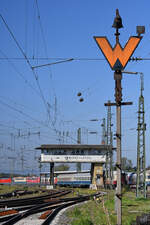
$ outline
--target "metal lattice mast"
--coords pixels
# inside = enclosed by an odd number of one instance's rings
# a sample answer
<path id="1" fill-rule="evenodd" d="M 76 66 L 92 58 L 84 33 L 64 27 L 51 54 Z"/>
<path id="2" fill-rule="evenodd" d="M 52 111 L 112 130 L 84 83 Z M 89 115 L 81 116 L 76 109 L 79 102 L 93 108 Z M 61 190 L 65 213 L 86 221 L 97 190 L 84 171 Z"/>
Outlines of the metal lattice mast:
<path id="1" fill-rule="evenodd" d="M 145 133 L 146 127 L 145 120 L 144 101 L 143 92 L 144 88 L 143 81 L 143 73 L 140 73 L 141 83 L 141 91 L 139 99 L 138 119 L 138 127 L 137 129 L 138 133 L 137 150 L 137 176 L 136 193 L 136 197 L 140 197 L 140 195 L 143 195 L 146 199 L 146 191 L 145 174 Z"/>
<path id="2" fill-rule="evenodd" d="M 106 141 L 107 145 L 113 146 L 112 145 L 112 136 L 111 125 L 112 127 L 111 120 L 112 116 L 111 111 L 111 105 L 108 105 L 112 102 L 108 101 L 107 112 L 107 136 Z M 107 174 L 109 179 L 111 180 L 109 181 L 112 181 L 113 171 L 112 164 L 113 158 L 112 160 L 113 156 L 112 151 L 108 151 L 107 154 L 107 160 L 106 160 L 108 164 L 107 169 L 108 167 L 108 174 Z"/>

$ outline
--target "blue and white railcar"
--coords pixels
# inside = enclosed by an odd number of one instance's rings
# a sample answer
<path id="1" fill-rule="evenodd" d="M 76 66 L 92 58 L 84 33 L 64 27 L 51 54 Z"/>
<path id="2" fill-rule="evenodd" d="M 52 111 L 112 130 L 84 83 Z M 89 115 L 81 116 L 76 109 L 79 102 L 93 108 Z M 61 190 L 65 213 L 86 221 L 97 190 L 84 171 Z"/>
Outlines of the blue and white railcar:
<path id="1" fill-rule="evenodd" d="M 77 173 L 73 173 L 63 174 L 59 174 L 57 177 L 57 185 L 62 186 L 80 187 L 86 187 L 90 185 L 91 183 L 91 177 L 90 173 L 84 173 L 81 172 Z"/>
<path id="2" fill-rule="evenodd" d="M 27 182 L 27 181 L 26 177 L 15 177 L 11 180 L 13 180 L 13 184 L 26 184 Z"/>
<path id="3" fill-rule="evenodd" d="M 136 185 L 136 178 L 137 174 L 134 172 L 129 172 L 127 175 L 127 183 L 129 186 L 132 185 Z"/>

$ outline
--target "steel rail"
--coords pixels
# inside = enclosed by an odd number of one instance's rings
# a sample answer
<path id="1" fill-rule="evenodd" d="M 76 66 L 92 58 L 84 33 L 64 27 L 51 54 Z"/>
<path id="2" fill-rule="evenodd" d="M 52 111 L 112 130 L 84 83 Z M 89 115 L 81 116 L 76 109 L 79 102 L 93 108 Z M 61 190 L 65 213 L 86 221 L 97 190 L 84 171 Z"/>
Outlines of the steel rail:
<path id="1" fill-rule="evenodd" d="M 0 201 L 0 207 L 5 207 L 3 206 L 11 207 L 20 206 L 27 205 L 40 204 L 44 201 L 45 201 L 50 198 L 55 198 L 60 197 L 67 194 L 71 192 L 72 191 L 62 191 L 60 192 L 61 191 L 53 193 L 47 195 L 39 196 L 34 197 L 30 198 L 17 199 L 9 200 Z"/>
<path id="2" fill-rule="evenodd" d="M 58 200 L 54 198 L 57 198 L 63 196 L 71 192 L 72 191 L 63 191 L 62 193 L 62 190 L 59 194 L 51 196 L 51 197 L 54 197 L 50 199 L 51 200 L 45 199 L 43 201 L 39 201 L 39 198 L 38 201 L 39 202 L 34 202 L 35 203 L 36 203 L 36 205 L 40 205 L 40 207 L 43 206 L 43 207 L 48 205 L 52 205 L 58 203 L 60 203 L 64 201 L 64 199 Z M 26 206 L 16 208 L 16 207 L 12 209 L 16 209 L 15 210 L 20 212 L 23 211 L 33 209 L 34 206 L 35 208 L 35 205 L 34 203 L 33 205 L 33 201 L 31 205 L 27 205 L 27 204 L 25 201 Z M 0 222 L 3 222 L 8 220 L 14 217 L 15 216 L 16 216 L 16 212 L 15 215 L 10 215 L 6 216 L 0 217 Z M 44 201 L 48 201 L 49 202 L 46 202 Z M 5 214 L 5 211 L 4 212 Z"/>
<path id="3" fill-rule="evenodd" d="M 60 203 L 63 204 L 65 203 L 62 201 L 59 202 L 57 202 L 57 205 L 54 201 L 53 204 L 54 205 L 50 205 L 53 203 L 48 202 L 50 203 L 41 204 L 37 206 L 35 206 L 25 212 L 17 214 L 18 215 L 15 215 L 11 218 L 2 224 L 3 225 L 10 225 L 10 224 L 12 225 L 16 223 L 22 219 L 23 219 L 33 214 L 35 214 L 45 211 L 52 209 L 54 209 L 58 207 L 59 205 L 60 207 Z M 70 200 L 68 199 L 67 199 L 68 201 Z"/>
<path id="4" fill-rule="evenodd" d="M 51 212 L 53 213 L 50 213 L 50 214 L 47 218 L 41 225 L 49 225 L 58 213 L 63 209 L 68 207 L 82 202 L 87 200 L 88 199 L 83 199 L 81 200 L 77 200 L 73 202 L 66 203 L 60 206 L 55 209 L 53 209 L 55 210 Z"/>
<path id="5" fill-rule="evenodd" d="M 106 192 L 100 192 L 102 193 L 95 194 L 88 196 L 82 197 L 79 199 L 73 202 L 66 203 L 58 207 L 53 211 L 51 212 L 47 218 L 41 225 L 49 225 L 58 213 L 63 209 L 76 204 L 80 203 L 84 201 L 92 199 L 90 198 L 93 197 L 98 197 L 98 196 L 106 194 Z"/>
<path id="6" fill-rule="evenodd" d="M 56 201 L 46 203 L 40 204 L 36 206 L 33 207 L 25 212 L 21 213 L 18 214 L 13 217 L 1 225 L 12 225 L 24 218 L 25 218 L 33 214 L 37 214 L 37 213 L 49 210 L 56 209 L 45 221 L 47 220 L 47 223 L 48 225 L 48 221 L 52 220 L 57 213 L 63 208 L 65 208 L 65 205 L 66 205 L 67 208 L 69 205 L 76 204 L 79 202 L 85 201 L 91 199 L 91 197 L 98 196 L 103 195 L 99 193 L 97 194 L 83 196 L 72 198 L 59 199 L 58 201 L 54 200 Z M 66 203 L 64 204 L 64 202 L 68 202 Z M 61 206 L 60 204 L 61 202 Z"/>
<path id="7" fill-rule="evenodd" d="M 13 191 L 8 193 L 2 194 L 0 195 L 0 199 L 13 197 L 18 196 L 20 196 L 30 194 L 34 194 L 39 192 L 39 190 L 33 191 L 27 191 L 19 190 L 15 190 Z"/>

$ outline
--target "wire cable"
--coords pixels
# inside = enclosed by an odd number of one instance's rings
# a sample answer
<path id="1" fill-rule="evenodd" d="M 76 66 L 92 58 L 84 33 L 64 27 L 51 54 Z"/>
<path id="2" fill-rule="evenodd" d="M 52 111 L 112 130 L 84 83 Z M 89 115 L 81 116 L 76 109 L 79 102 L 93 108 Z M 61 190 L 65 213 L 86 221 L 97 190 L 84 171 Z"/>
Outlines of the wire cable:
<path id="1" fill-rule="evenodd" d="M 47 113 L 49 113 L 49 111 L 47 109 L 47 103 L 44 96 L 41 88 L 39 82 L 38 77 L 36 73 L 32 68 L 32 66 L 26 55 L 21 47 L 18 42 L 14 35 L 5 21 L 2 15 L 0 13 L 0 16 L 4 24 L 9 32 L 11 36 L 15 42 L 18 48 L 26 60 L 26 61 L 30 68 L 34 76 L 38 87 L 40 92 L 41 97 L 45 106 Z"/>
<path id="2" fill-rule="evenodd" d="M 38 1 L 36 0 L 35 1 L 37 9 L 38 17 L 40 27 L 43 40 L 45 52 L 46 54 L 47 57 L 48 55 L 47 48 L 45 39 L 44 35 L 44 31 L 42 25 L 40 14 L 38 3 Z"/>
<path id="3" fill-rule="evenodd" d="M 45 127 L 51 130 L 56 131 L 54 132 L 58 134 L 60 132 L 55 128 L 49 127 L 49 126 L 41 121 L 38 120 L 34 118 L 26 113 L 25 113 L 18 109 L 0 100 L 0 103 L 5 106 L 23 115 L 26 117 L 30 118 L 30 119 L 39 124 L 40 124 Z M 74 138 L 70 136 L 68 136 L 69 138 L 73 140 L 77 143 L 77 140 Z M 60 135 L 59 135 L 62 139 L 64 137 Z"/>
<path id="4" fill-rule="evenodd" d="M 21 72 L 19 72 L 17 68 L 14 64 L 15 63 L 12 63 L 8 57 L 0 50 L 0 52 L 5 58 L 14 70 L 16 73 L 17 71 L 17 73 L 24 81 L 32 90 L 34 90 L 35 93 L 40 96 L 40 94 L 33 86 L 25 77 Z"/>
<path id="5" fill-rule="evenodd" d="M 44 33 L 44 31 L 41 20 L 40 12 L 38 4 L 38 2 L 39 1 L 35 0 L 35 2 L 37 10 L 37 14 L 40 28 L 43 41 L 44 45 L 45 54 L 48 59 L 48 53 L 47 48 L 46 41 Z M 50 123 L 52 123 L 52 126 L 56 126 L 55 125 L 57 118 L 57 112 L 56 110 L 57 108 L 55 104 L 54 109 L 54 113 L 55 113 L 54 117 L 54 121 Z M 52 77 L 52 72 L 50 67 L 49 71 L 50 73 L 49 75 L 51 76 L 49 76 L 51 84 L 53 84 Z M 52 106 L 49 104 L 48 105 L 48 111 L 49 109 L 48 118 L 48 122 L 50 122 L 50 112 L 49 108 Z M 57 98 L 56 95 L 54 87 L 52 87 L 54 94 L 55 99 Z M 57 103 L 57 101 L 54 102 Z"/>
<path id="6" fill-rule="evenodd" d="M 87 58 L 69 57 L 65 58 L 67 57 L 28 57 L 29 60 L 34 60 L 32 61 L 37 60 L 67 60 L 69 58 L 70 60 L 70 58 L 75 61 L 103 61 L 107 59 L 103 58 Z M 25 58 L 21 57 L 11 57 L 7 59 L 18 60 L 25 60 Z M 4 57 L 0 57 L 0 60 L 5 60 L 5 59 Z M 147 59 L 142 59 L 145 60 L 150 60 L 150 58 L 145 58 Z"/>
<path id="7" fill-rule="evenodd" d="M 26 60 L 30 68 L 31 69 L 36 81 L 38 87 L 40 92 L 40 95 L 42 99 L 46 109 L 47 113 L 49 116 L 50 119 L 50 113 L 49 108 L 46 101 L 41 88 L 39 82 L 38 77 L 36 73 L 33 69 L 31 64 L 23 50 L 19 44 L 17 40 L 7 24 L 2 15 L 0 13 L 0 16 L 4 24 L 11 35 L 17 46 L 22 54 Z M 54 123 L 51 122 L 51 124 L 53 128 L 54 131 L 57 132 L 57 130 L 54 126 Z M 18 112 L 21 112 L 22 114 L 24 113 L 18 110 Z M 51 108 L 53 107 L 49 104 L 49 105 Z M 26 115 L 29 117 L 27 114 Z M 25 116 L 25 113 L 24 114 Z"/>

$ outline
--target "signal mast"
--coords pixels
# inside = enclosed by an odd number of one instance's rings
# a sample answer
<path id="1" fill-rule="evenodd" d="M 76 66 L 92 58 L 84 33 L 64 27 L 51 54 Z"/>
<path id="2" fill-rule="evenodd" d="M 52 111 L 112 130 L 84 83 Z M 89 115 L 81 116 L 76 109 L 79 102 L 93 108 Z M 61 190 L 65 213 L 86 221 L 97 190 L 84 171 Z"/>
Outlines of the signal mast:
<path id="1" fill-rule="evenodd" d="M 146 176 L 145 161 L 145 134 L 146 126 L 145 119 L 144 102 L 143 92 L 144 88 L 143 73 L 138 73 L 140 74 L 141 86 L 141 91 L 139 99 L 138 116 L 138 125 L 137 129 L 138 133 L 137 148 L 137 170 L 136 195 L 137 198 L 140 197 L 140 194 L 144 196 L 146 199 L 146 184 L 145 180 Z"/>
<path id="2" fill-rule="evenodd" d="M 142 72 L 133 72 L 123 71 L 123 73 L 132 74 L 140 74 L 140 94 L 139 98 L 138 115 L 138 124 L 137 129 L 138 133 L 137 140 L 137 168 L 136 187 L 136 196 L 138 199 L 141 195 L 142 196 L 146 198 L 146 183 L 145 181 L 146 177 L 145 158 L 145 136 L 146 126 L 145 119 L 144 102 L 144 98 L 143 94 L 144 88 L 144 76 Z"/>

